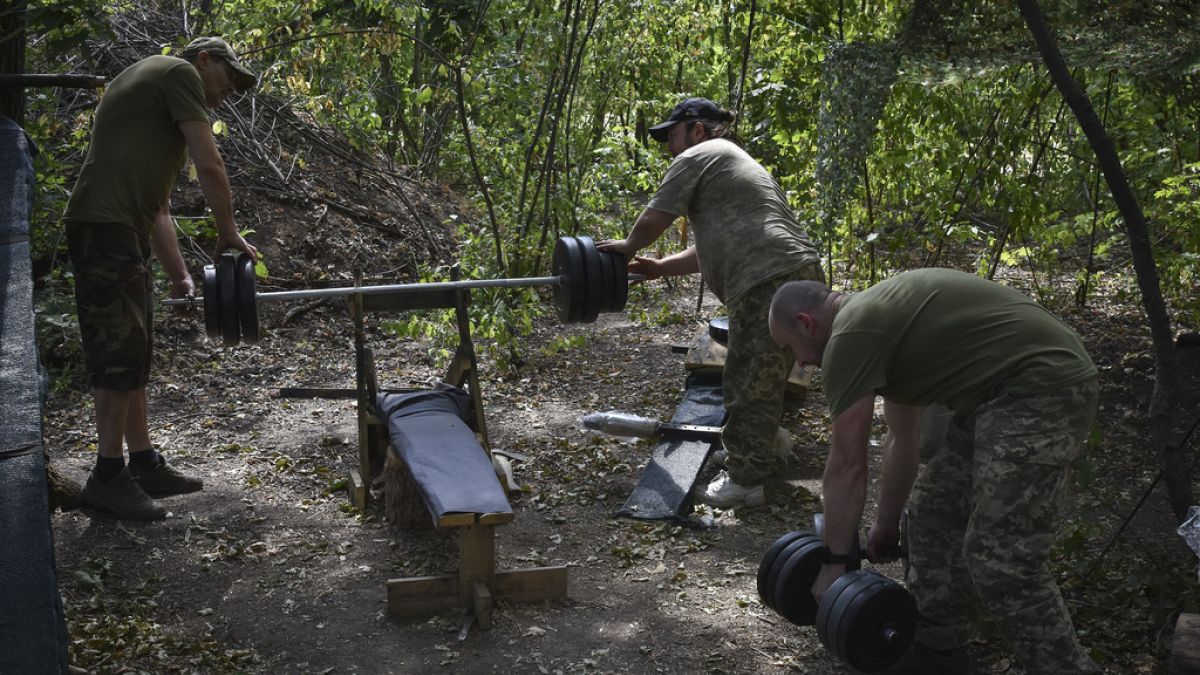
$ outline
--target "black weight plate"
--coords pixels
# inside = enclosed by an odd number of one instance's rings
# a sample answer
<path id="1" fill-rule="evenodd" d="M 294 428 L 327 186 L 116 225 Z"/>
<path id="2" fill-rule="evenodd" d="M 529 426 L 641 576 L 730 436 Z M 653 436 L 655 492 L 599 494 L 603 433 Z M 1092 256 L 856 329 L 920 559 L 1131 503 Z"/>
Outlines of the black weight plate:
<path id="1" fill-rule="evenodd" d="M 797 550 L 803 546 L 807 546 L 814 541 L 820 541 L 820 538 L 813 534 L 806 532 L 800 532 L 801 536 L 786 544 L 774 558 L 767 570 L 763 579 L 762 592 L 767 606 L 778 612 L 781 605 L 779 601 L 781 595 L 779 589 L 779 579 L 783 568 Z"/>
<path id="2" fill-rule="evenodd" d="M 756 585 L 759 598 L 764 605 L 772 607 L 773 603 L 768 600 L 766 579 L 773 564 L 782 550 L 790 544 L 809 533 L 797 531 L 793 531 L 784 534 L 770 545 L 760 560 L 756 580 Z"/>
<path id="3" fill-rule="evenodd" d="M 818 636 L 829 651 L 843 661 L 846 657 L 843 644 L 845 630 L 851 623 L 848 609 L 862 590 L 874 583 L 873 576 L 878 577 L 876 573 L 866 570 L 855 570 L 842 575 L 830 586 L 818 610 L 816 622 Z"/>
<path id="4" fill-rule="evenodd" d="M 814 537 L 793 553 L 782 565 L 775 582 L 776 591 L 774 597 L 778 613 L 792 623 L 798 625 L 813 625 L 818 609 L 817 604 L 812 594 L 812 587 L 821 569 L 824 552 L 824 545 L 821 539 Z"/>
<path id="5" fill-rule="evenodd" d="M 605 251 L 599 250 L 597 251 L 600 262 L 601 276 L 601 298 L 599 312 L 604 313 L 608 313 L 613 311 L 612 306 L 614 301 L 616 277 L 616 267 L 611 254 Z"/>
<path id="6" fill-rule="evenodd" d="M 568 261 L 566 272 L 570 280 L 571 302 L 569 314 L 571 323 L 581 322 L 586 308 L 587 286 L 587 275 L 583 252 L 577 239 L 573 237 L 566 237 Z"/>
<path id="7" fill-rule="evenodd" d="M 203 272 L 203 308 L 206 334 L 208 338 L 215 341 L 221 335 L 219 310 L 220 304 L 218 295 L 217 272 L 216 265 L 204 265 Z"/>
<path id="8" fill-rule="evenodd" d="M 570 263 L 570 256 L 567 250 L 569 245 L 567 237 L 560 237 L 555 244 L 552 262 L 552 275 L 559 277 L 560 281 L 554 288 L 553 292 L 555 308 L 560 322 L 570 323 L 570 311 L 572 306 L 571 297 L 572 290 L 567 269 Z"/>
<path id="9" fill-rule="evenodd" d="M 240 340 L 240 332 L 236 282 L 236 266 L 234 254 L 222 254 L 217 261 L 217 272 L 218 300 L 220 307 L 218 312 L 221 335 L 225 346 L 237 345 Z"/>
<path id="10" fill-rule="evenodd" d="M 835 625 L 831 618 L 836 607 L 839 613 L 841 608 L 838 604 L 848 587 L 858 581 L 861 575 L 857 571 L 844 574 L 834 581 L 827 590 L 818 608 L 815 623 L 818 635 L 822 643 L 833 653 L 840 656 L 834 648 L 835 634 Z M 846 598 L 847 602 L 849 598 L 847 594 Z"/>
<path id="11" fill-rule="evenodd" d="M 237 272 L 236 282 L 241 340 L 247 343 L 255 343 L 260 339 L 259 318 L 257 308 L 256 281 L 255 265 L 248 255 L 242 253 L 237 256 L 236 266 Z"/>
<path id="12" fill-rule="evenodd" d="M 584 295 L 586 303 L 581 316 L 581 321 L 588 323 L 594 322 L 598 318 L 601 308 L 603 285 L 603 278 L 599 253 L 592 238 L 585 236 L 577 237 L 584 262 L 587 283 Z"/>
<path id="13" fill-rule="evenodd" d="M 610 252 L 617 271 L 615 286 L 615 293 L 611 311 L 616 313 L 624 310 L 627 301 L 628 287 L 628 268 L 626 259 L 623 254 L 615 252 Z"/>
<path id="14" fill-rule="evenodd" d="M 839 643 L 845 662 L 861 672 L 875 672 L 891 666 L 910 648 L 915 637 L 917 614 L 915 600 L 903 587 L 880 574 L 871 584 L 860 590 L 844 612 L 838 627 Z"/>

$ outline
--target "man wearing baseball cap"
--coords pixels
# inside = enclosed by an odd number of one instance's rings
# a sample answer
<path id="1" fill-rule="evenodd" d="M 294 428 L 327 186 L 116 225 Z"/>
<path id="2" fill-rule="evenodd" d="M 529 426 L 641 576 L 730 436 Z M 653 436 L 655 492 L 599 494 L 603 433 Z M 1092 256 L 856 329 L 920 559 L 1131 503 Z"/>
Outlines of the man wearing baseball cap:
<path id="1" fill-rule="evenodd" d="M 601 242 L 598 247 L 630 256 L 629 272 L 645 275 L 647 279 L 700 272 L 711 291 L 724 303 L 729 315 L 728 351 L 723 372 L 723 400 L 728 416 L 721 435 L 726 469 L 696 495 L 697 500 L 722 509 L 765 502 L 764 482 L 791 458 L 791 435 L 780 427 L 786 381 L 792 369 L 792 358 L 772 340 L 767 324 L 769 305 L 778 286 L 793 280 L 823 280 L 818 253 L 794 215 L 784 193 L 762 165 L 746 154 L 731 126 L 735 116 L 709 99 L 692 97 L 678 103 L 665 121 L 650 128 L 651 137 L 666 144 L 673 160 L 659 188 L 625 239 Z M 696 243 L 682 252 L 658 260 L 634 255 L 659 238 L 679 216 L 687 217 Z"/>
<path id="2" fill-rule="evenodd" d="M 68 247 L 75 273 L 75 293 L 85 361 L 94 396 L 97 433 L 97 463 L 83 490 L 83 499 L 92 506 L 113 512 L 119 518 L 154 520 L 164 518 L 167 510 L 151 496 L 166 496 L 202 490 L 202 482 L 168 464 L 149 438 L 147 389 L 152 351 L 153 303 L 151 256 L 158 258 L 170 280 L 172 298 L 194 295 L 194 284 L 184 264 L 170 211 L 170 194 L 189 154 L 194 163 L 197 177 L 217 226 L 217 253 L 235 248 L 257 259 L 257 251 L 239 233 L 235 220 L 230 186 L 224 163 L 215 143 L 208 114 L 234 92 L 250 90 L 257 81 L 225 41 L 213 36 L 194 39 L 178 57 L 152 55 L 124 69 L 107 87 L 96 111 L 89 150 L 64 214 Z M 126 467 L 123 448 L 128 447 L 130 461 Z"/>

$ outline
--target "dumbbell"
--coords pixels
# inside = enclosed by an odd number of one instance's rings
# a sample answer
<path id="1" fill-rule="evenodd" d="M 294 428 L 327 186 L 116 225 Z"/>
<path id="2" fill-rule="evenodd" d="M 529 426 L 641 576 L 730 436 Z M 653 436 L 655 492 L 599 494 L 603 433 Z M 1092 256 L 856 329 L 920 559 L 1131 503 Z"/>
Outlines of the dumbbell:
<path id="1" fill-rule="evenodd" d="M 853 569 L 840 577 L 830 586 L 819 606 L 812 595 L 811 589 L 828 554 L 821 537 L 811 532 L 798 531 L 784 534 L 770 546 L 760 561 L 757 577 L 757 589 L 761 601 L 790 622 L 799 625 L 815 625 L 821 642 L 842 661 L 862 672 L 874 672 L 890 666 L 909 649 L 914 639 L 917 614 L 915 600 L 902 586 L 873 570 Z M 865 553 L 856 545 L 854 559 L 865 559 Z M 884 553 L 897 556 L 903 552 L 895 548 Z"/>

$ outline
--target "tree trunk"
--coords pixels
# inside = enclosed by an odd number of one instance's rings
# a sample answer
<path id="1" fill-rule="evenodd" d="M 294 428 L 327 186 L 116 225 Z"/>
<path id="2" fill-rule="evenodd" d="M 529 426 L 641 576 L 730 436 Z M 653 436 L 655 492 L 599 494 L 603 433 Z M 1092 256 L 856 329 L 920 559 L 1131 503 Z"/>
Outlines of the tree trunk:
<path id="1" fill-rule="evenodd" d="M 1160 461 L 1168 491 L 1171 508 L 1181 523 L 1192 501 L 1190 468 L 1184 460 L 1180 449 L 1169 442 L 1177 396 L 1171 326 L 1162 295 L 1145 218 L 1137 199 L 1130 186 L 1112 142 L 1086 94 L 1070 74 L 1038 3 L 1034 0 L 1017 0 L 1017 4 L 1055 84 L 1074 113 L 1098 160 L 1111 193 L 1124 221 L 1131 249 L 1133 264 L 1152 336 L 1155 359 L 1155 383 L 1149 407 L 1151 445 Z"/>

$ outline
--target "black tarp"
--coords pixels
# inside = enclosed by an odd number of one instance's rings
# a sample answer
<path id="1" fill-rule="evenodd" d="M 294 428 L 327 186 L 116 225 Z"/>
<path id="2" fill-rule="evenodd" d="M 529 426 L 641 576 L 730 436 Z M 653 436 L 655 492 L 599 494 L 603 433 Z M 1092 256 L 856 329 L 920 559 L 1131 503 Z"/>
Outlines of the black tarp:
<path id="1" fill-rule="evenodd" d="M 496 475 L 490 458 L 464 420 L 471 418 L 469 394 L 461 389 L 440 383 L 435 389 L 412 392 L 380 393 L 376 403 L 386 419 L 392 448 L 405 463 L 420 486 L 427 507 L 435 519 L 449 513 L 463 512 L 482 513 L 511 513 L 511 507 Z"/>
<path id="2" fill-rule="evenodd" d="M 41 440 L 41 382 L 35 341 L 29 233 L 34 183 L 32 147 L 23 130 L 8 118 L 0 117 L 0 673 L 67 673 L 67 638 L 58 587 L 48 500 L 45 460 Z"/>

